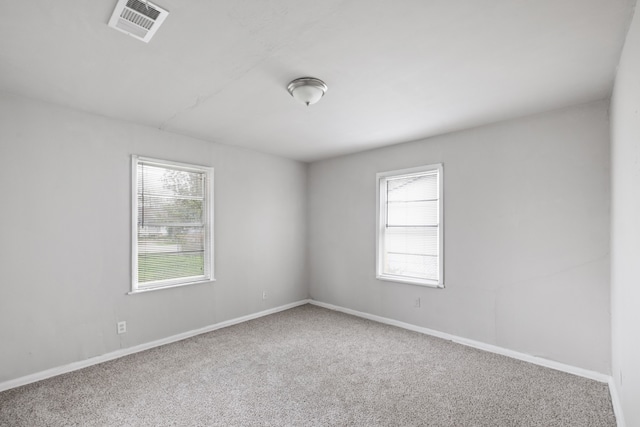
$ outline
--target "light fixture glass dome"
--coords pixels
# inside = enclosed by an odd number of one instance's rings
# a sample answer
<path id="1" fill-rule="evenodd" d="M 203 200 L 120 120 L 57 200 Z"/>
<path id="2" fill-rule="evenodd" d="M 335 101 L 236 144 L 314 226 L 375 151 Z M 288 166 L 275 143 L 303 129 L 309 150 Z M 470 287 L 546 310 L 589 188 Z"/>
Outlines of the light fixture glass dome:
<path id="1" fill-rule="evenodd" d="M 322 97 L 328 89 L 327 85 L 322 81 L 316 78 L 308 77 L 304 77 L 296 79 L 289 83 L 288 88 L 289 93 L 298 101 L 308 106 L 317 103 Z"/>

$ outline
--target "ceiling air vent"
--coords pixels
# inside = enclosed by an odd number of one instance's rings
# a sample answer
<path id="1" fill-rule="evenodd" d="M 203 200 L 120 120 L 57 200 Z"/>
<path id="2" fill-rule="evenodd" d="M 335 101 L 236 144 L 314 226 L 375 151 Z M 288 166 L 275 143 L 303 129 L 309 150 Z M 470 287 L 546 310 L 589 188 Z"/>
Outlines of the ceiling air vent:
<path id="1" fill-rule="evenodd" d="M 119 0 L 116 6 L 108 25 L 113 28 L 128 34 L 144 42 L 148 42 L 168 15 L 167 11 L 145 0 Z"/>

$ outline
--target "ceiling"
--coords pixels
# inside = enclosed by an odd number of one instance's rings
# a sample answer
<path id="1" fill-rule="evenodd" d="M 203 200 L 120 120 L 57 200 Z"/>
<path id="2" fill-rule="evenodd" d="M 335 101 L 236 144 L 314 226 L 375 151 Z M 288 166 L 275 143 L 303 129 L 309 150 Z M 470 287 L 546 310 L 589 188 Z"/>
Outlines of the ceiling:
<path id="1" fill-rule="evenodd" d="M 510 118 L 604 98 L 610 94 L 616 68 L 635 0 L 285 0 L 159 0 L 155 3 L 171 12 L 148 45 L 106 26 L 117 0 L 25 0 L 0 3 L 0 90 L 211 141 L 243 147 L 303 161 L 310 161 L 412 140 Z M 329 91 L 318 104 L 308 107 L 296 102 L 285 89 L 290 80 L 304 76 L 318 77 L 328 83 Z"/>

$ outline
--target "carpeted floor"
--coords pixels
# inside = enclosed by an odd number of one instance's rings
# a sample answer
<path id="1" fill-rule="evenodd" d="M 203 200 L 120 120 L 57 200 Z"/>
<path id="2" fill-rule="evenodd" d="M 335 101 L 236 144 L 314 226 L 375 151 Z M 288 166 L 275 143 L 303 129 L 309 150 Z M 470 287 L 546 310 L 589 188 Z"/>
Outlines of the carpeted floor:
<path id="1" fill-rule="evenodd" d="M 0 426 L 341 426 L 616 426 L 607 385 L 435 338 L 309 305 L 300 307 L 8 391 L 0 393 Z"/>

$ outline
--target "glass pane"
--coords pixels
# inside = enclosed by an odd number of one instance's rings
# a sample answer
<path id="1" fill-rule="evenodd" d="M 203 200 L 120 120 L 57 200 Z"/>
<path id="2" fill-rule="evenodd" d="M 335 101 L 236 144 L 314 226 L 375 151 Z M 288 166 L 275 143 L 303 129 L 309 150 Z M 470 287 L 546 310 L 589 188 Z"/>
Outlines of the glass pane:
<path id="1" fill-rule="evenodd" d="M 431 226 L 438 225 L 438 201 L 391 201 L 387 203 L 387 225 L 392 226 Z"/>
<path id="2" fill-rule="evenodd" d="M 138 254 L 138 282 L 143 283 L 152 281 L 204 275 L 204 252 L 170 253 Z"/>
<path id="3" fill-rule="evenodd" d="M 438 198 L 438 181 L 436 172 L 429 172 L 428 174 L 402 178 L 392 178 L 387 180 L 387 201 L 407 201 L 432 200 Z"/>
<path id="4" fill-rule="evenodd" d="M 141 254 L 162 253 L 179 252 L 203 251 L 205 243 L 205 231 L 204 227 L 171 227 L 162 226 L 158 227 L 138 227 L 138 252 Z"/>
<path id="5" fill-rule="evenodd" d="M 408 228 L 399 227 L 397 228 L 388 228 L 385 232 L 385 247 L 387 253 L 408 254 L 426 255 L 437 256 L 439 251 L 438 242 L 438 229 L 421 227 L 415 228 Z"/>
<path id="6" fill-rule="evenodd" d="M 140 163 L 138 166 L 138 194 L 145 194 L 165 196 L 176 196 L 204 198 L 204 173 L 200 172 L 192 172 L 151 165 Z"/>
<path id="7" fill-rule="evenodd" d="M 143 225 L 164 224 L 203 224 L 203 200 L 189 199 L 169 198 L 160 196 L 138 195 L 138 214 L 139 224 Z"/>
<path id="8" fill-rule="evenodd" d="M 204 227 L 138 227 L 138 281 L 142 283 L 151 281 L 204 275 L 204 267 L 205 231 Z"/>
<path id="9" fill-rule="evenodd" d="M 413 255 L 393 254 L 387 253 L 385 259 L 385 266 L 384 273 L 389 274 L 407 277 L 418 278 L 423 279 L 438 280 L 438 257 L 419 255 Z"/>

